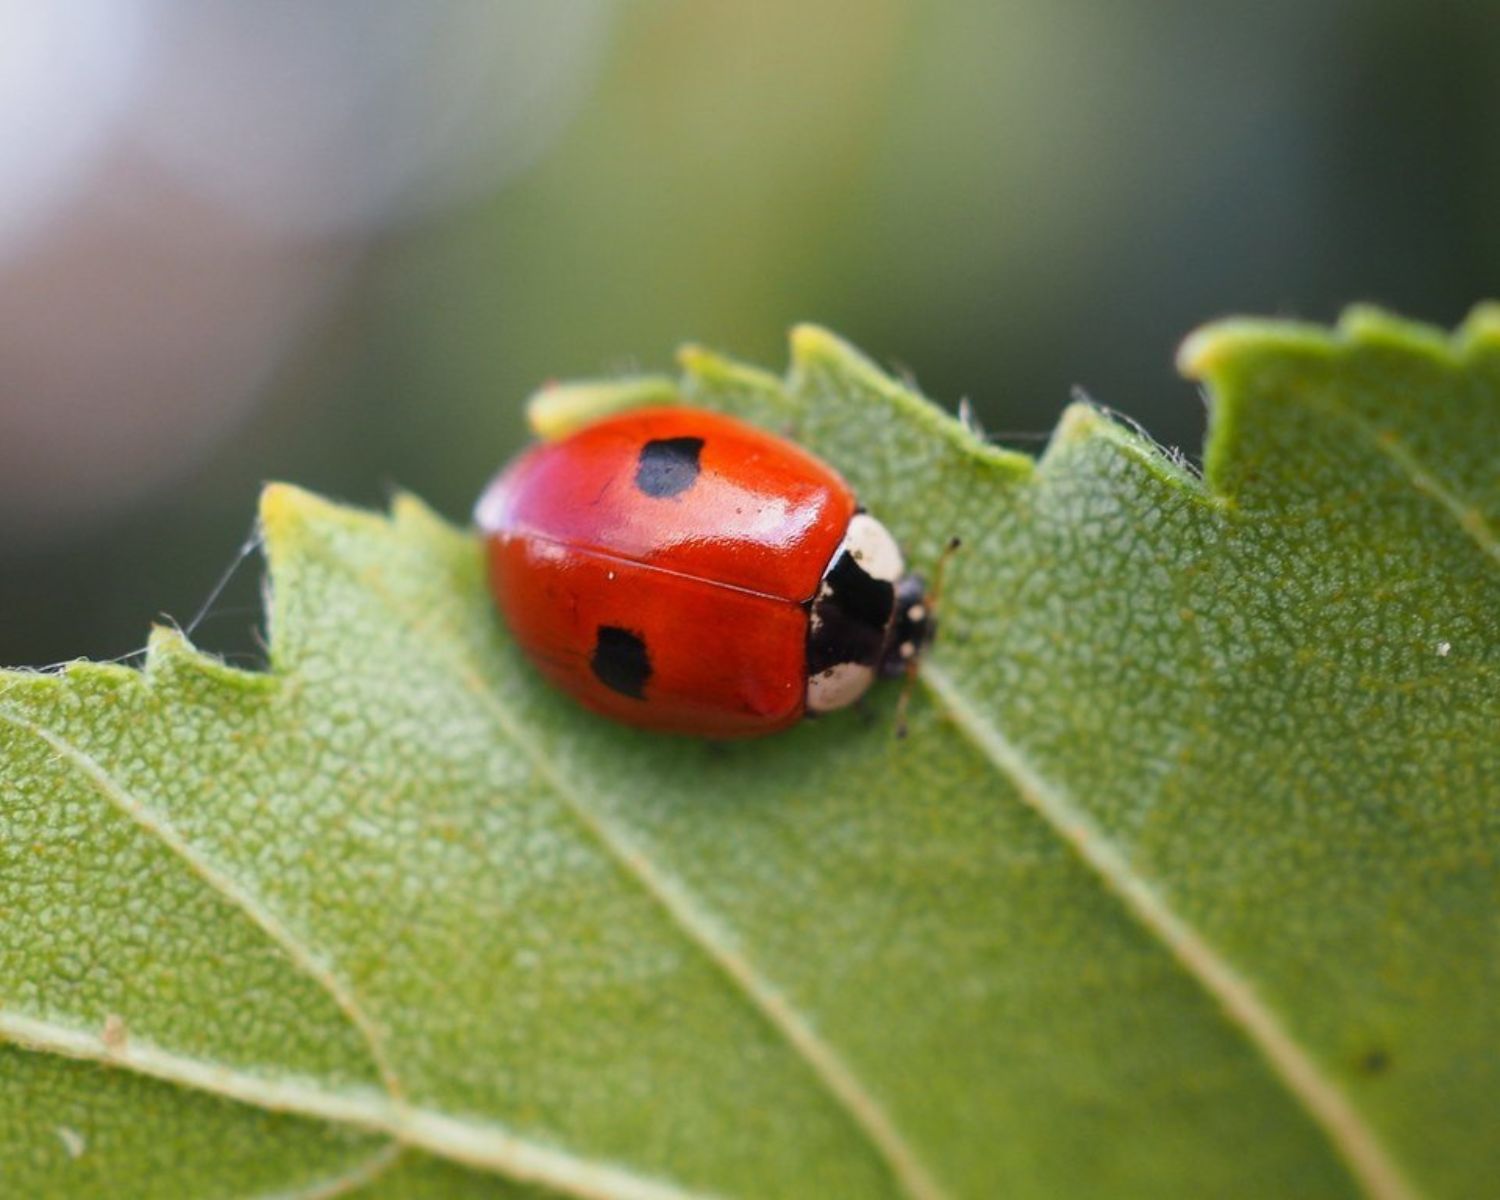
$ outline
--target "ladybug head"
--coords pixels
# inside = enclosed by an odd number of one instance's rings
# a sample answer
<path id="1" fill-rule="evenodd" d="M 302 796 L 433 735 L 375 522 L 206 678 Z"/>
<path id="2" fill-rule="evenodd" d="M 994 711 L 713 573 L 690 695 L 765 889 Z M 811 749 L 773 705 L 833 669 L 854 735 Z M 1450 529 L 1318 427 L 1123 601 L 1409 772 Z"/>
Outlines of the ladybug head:
<path id="1" fill-rule="evenodd" d="M 895 587 L 895 606 L 890 635 L 880 669 L 883 677 L 894 678 L 904 676 L 935 635 L 936 623 L 925 579 L 920 575 L 912 573 L 901 576 Z"/>

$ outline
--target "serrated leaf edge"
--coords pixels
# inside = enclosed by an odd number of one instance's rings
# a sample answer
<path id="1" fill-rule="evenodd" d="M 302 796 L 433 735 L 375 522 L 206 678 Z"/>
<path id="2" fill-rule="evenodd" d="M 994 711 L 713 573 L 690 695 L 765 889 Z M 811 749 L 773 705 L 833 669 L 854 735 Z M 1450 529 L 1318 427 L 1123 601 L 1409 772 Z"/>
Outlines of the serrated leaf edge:
<path id="1" fill-rule="evenodd" d="M 1236 374 L 1256 357 L 1271 351 L 1329 361 L 1374 348 L 1422 360 L 1448 371 L 1467 371 L 1483 356 L 1500 353 L 1500 303 L 1479 305 L 1451 336 L 1439 328 L 1406 320 L 1369 305 L 1350 306 L 1333 329 L 1296 322 L 1238 318 L 1210 324 L 1187 336 L 1178 352 L 1177 365 L 1183 375 L 1207 384 L 1213 418 L 1205 451 L 1206 477 L 1211 487 L 1234 441 L 1245 403 L 1233 385 Z M 1445 486 L 1393 430 L 1380 429 L 1347 407 L 1323 399 L 1317 404 L 1328 416 L 1347 425 L 1374 453 L 1391 461 L 1416 490 L 1436 501 L 1484 555 L 1500 562 L 1500 538 L 1479 507 Z"/>
<path id="2" fill-rule="evenodd" d="M 1034 476 L 1038 463 L 1030 456 L 988 442 L 967 425 L 916 392 L 893 379 L 856 348 L 827 329 L 813 324 L 796 325 L 790 335 L 790 368 L 783 385 L 792 396 L 806 391 L 806 383 L 820 369 L 832 369 L 855 377 L 899 413 L 969 457 L 986 464 L 1021 482 Z"/>
<path id="3" fill-rule="evenodd" d="M 1420 1194 L 1341 1089 L 1323 1071 L 1258 995 L 1253 986 L 1132 867 L 1127 857 L 1066 792 L 1045 778 L 1016 746 L 981 716 L 978 708 L 931 655 L 918 670 L 925 686 L 955 723 L 1016 790 L 1022 801 L 1042 818 L 1211 998 L 1263 1057 L 1274 1074 L 1318 1126 L 1361 1186 L 1376 1200 L 1417 1200 Z M 993 448 L 870 363 L 865 357 L 827 331 L 803 327 L 793 334 L 792 367 L 785 386 L 794 394 L 806 384 L 811 364 L 853 376 L 903 415 L 911 415 L 930 427 L 947 425 L 948 440 L 971 457 L 990 460 Z M 1011 472 L 1017 482 L 1042 484 L 1063 450 L 1099 441 L 1139 462 L 1159 478 L 1193 498 L 1221 506 L 1224 498 L 1207 490 L 1149 438 L 1121 424 L 1093 404 L 1074 404 L 1067 409 L 1036 472 Z M 1378 320 L 1369 310 L 1358 310 L 1338 334 L 1296 326 L 1288 336 L 1330 354 L 1341 338 L 1389 337 L 1393 325 Z M 1244 330 L 1273 323 L 1233 322 L 1237 343 L 1230 355 L 1266 344 Z M 1420 334 L 1414 342 L 1421 353 L 1437 353 L 1433 339 Z M 1481 320 L 1488 334 L 1499 328 L 1488 313 Z M 1478 339 L 1464 334 L 1465 355 L 1472 353 Z"/>
<path id="4" fill-rule="evenodd" d="M 1467 367 L 1478 355 L 1500 351 L 1500 302 L 1478 304 L 1452 334 L 1436 326 L 1403 318 L 1371 304 L 1348 305 L 1332 328 L 1315 322 L 1253 317 L 1231 317 L 1207 323 L 1190 333 L 1180 344 L 1176 357 L 1177 370 L 1187 379 L 1210 382 L 1250 354 L 1271 350 L 1330 358 L 1366 347 L 1381 346 L 1422 357 L 1450 368 Z"/>

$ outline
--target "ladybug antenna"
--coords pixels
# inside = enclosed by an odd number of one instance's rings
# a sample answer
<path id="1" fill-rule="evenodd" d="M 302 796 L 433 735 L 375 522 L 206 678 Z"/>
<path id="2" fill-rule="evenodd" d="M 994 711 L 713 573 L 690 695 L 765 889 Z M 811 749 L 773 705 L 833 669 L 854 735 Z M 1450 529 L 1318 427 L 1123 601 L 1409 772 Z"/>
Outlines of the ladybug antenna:
<path id="1" fill-rule="evenodd" d="M 944 581 L 948 564 L 953 556 L 962 547 L 962 538 L 953 535 L 949 540 L 939 558 L 933 573 L 933 584 L 928 594 L 928 606 L 935 624 L 936 618 L 940 605 Z"/>
<path id="2" fill-rule="evenodd" d="M 926 610 L 921 617 L 923 643 L 930 642 L 936 631 L 938 613 L 946 570 L 951 557 L 962 545 L 961 539 L 955 535 L 948 541 L 933 570 L 933 584 L 916 603 Z M 895 716 L 895 737 L 903 740 L 908 734 L 907 715 L 919 668 L 920 652 L 906 658 L 903 665 L 903 685 L 898 698 Z"/>
<path id="3" fill-rule="evenodd" d="M 913 659 L 907 666 L 902 686 L 898 697 L 895 715 L 895 737 L 899 740 L 905 739 L 908 734 L 907 716 L 910 702 L 910 697 L 916 683 L 918 667 L 917 659 Z"/>

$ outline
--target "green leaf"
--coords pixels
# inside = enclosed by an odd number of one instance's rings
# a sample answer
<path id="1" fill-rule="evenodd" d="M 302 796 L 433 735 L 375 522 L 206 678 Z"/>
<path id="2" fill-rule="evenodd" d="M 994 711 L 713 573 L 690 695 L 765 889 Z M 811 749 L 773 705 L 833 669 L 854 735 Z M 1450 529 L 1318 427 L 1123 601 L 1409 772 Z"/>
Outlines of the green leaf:
<path id="1" fill-rule="evenodd" d="M 1182 363 L 1212 390 L 1205 479 L 1091 406 L 1069 408 L 1040 462 L 991 447 L 818 329 L 798 330 L 787 382 L 692 349 L 684 354 L 687 397 L 789 430 L 840 468 L 923 566 L 961 535 L 907 740 L 892 737 L 892 689 L 873 705 L 760 743 L 719 746 L 643 735 L 588 717 L 538 683 L 496 626 L 475 540 L 404 498 L 389 519 L 346 510 L 280 485 L 261 508 L 270 562 L 270 671 L 234 671 L 158 629 L 144 671 L 79 662 L 56 674 L 0 677 L 0 1167 L 7 1194 L 31 1197 L 639 1197 L 1476 1196 L 1500 1168 L 1500 477 L 1500 311 L 1482 310 L 1454 339 L 1359 310 L 1333 332 L 1278 323 L 1229 321 L 1190 339 Z"/>

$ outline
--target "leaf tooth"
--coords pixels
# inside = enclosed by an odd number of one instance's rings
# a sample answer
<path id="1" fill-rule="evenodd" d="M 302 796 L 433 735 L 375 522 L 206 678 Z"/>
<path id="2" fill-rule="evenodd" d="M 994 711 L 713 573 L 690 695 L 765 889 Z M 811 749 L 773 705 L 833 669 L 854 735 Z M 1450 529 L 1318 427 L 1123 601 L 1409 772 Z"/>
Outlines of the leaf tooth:
<path id="1" fill-rule="evenodd" d="M 1437 362 L 1446 367 L 1459 365 L 1477 349 L 1482 350 L 1500 340 L 1500 306 L 1492 302 L 1479 305 L 1452 335 L 1436 326 L 1399 317 L 1377 306 L 1359 303 L 1346 308 L 1333 328 L 1305 322 L 1235 317 L 1209 323 L 1192 332 L 1180 345 L 1176 358 L 1177 369 L 1185 378 L 1206 382 L 1216 389 L 1227 376 L 1257 359 L 1272 355 L 1313 357 L 1324 360 L 1364 348 L 1375 347 Z"/>
<path id="2" fill-rule="evenodd" d="M 820 326 L 802 323 L 791 331 L 791 365 L 787 382 L 788 391 L 807 405 L 815 404 L 819 395 L 831 388 L 857 388 L 865 399 L 887 406 L 896 418 L 911 421 L 927 433 L 943 440 L 967 457 L 985 462 L 1019 480 L 1029 479 L 1035 470 L 1035 459 L 988 442 L 970 426 L 906 384 L 891 377 L 852 345 Z"/>
<path id="3" fill-rule="evenodd" d="M 1059 450 L 1073 444 L 1084 441 L 1095 435 L 1112 422 L 1097 405 L 1086 401 L 1075 401 L 1067 406 L 1056 424 L 1039 462 L 1044 467 Z"/>
<path id="4" fill-rule="evenodd" d="M 1161 481 L 1195 498 L 1218 506 L 1224 501 L 1209 494 L 1202 481 L 1179 454 L 1154 441 L 1141 427 L 1120 417 L 1107 408 L 1086 399 L 1072 403 L 1065 409 L 1038 463 L 1037 477 L 1039 482 L 1068 468 L 1075 459 L 1072 450 L 1091 445 L 1122 455 L 1143 466 Z"/>
<path id="5" fill-rule="evenodd" d="M 445 544 L 458 535 L 467 538 L 467 532 L 456 527 L 414 493 L 402 490 L 395 493 L 390 503 L 390 521 L 396 534 L 404 540 L 426 547 L 434 539 Z"/>
<path id="6" fill-rule="evenodd" d="M 791 397 L 786 394 L 782 378 L 773 373 L 718 353 L 695 343 L 687 343 L 677 349 L 676 358 L 684 376 L 684 391 L 690 398 L 700 393 L 736 389 L 749 390 L 770 398 L 787 408 L 795 407 Z"/>
<path id="7" fill-rule="evenodd" d="M 262 490 L 259 513 L 262 529 L 269 541 L 282 532 L 294 537 L 317 525 L 320 535 L 326 535 L 328 526 L 340 527 L 344 530 L 367 534 L 379 531 L 387 522 L 383 513 L 342 503 L 296 485 L 280 482 L 271 482 Z"/>
<path id="8" fill-rule="evenodd" d="M 259 504 L 259 522 L 267 537 L 284 540 L 306 525 L 307 510 L 321 503 L 321 498 L 292 484 L 273 482 L 263 488 Z"/>
<path id="9" fill-rule="evenodd" d="M 1432 325 L 1399 317 L 1377 306 L 1366 304 L 1356 304 L 1345 307 L 1338 320 L 1333 336 L 1347 348 L 1376 347 L 1417 355 L 1448 365 L 1454 364 L 1458 357 L 1455 339 L 1444 330 Z"/>
<path id="10" fill-rule="evenodd" d="M 644 375 L 612 379 L 551 382 L 534 392 L 525 404 L 528 427 L 543 441 L 558 440 L 603 417 L 641 407 L 678 404 L 681 398 L 676 381 L 663 375 Z"/>
<path id="11" fill-rule="evenodd" d="M 259 506 L 259 523 L 265 539 L 266 553 L 274 572 L 280 558 L 289 556 L 298 543 L 305 541 L 315 526 L 324 537 L 330 527 L 369 532 L 387 523 L 381 514 L 346 506 L 294 485 L 281 482 L 271 482 L 262 489 Z"/>
<path id="12" fill-rule="evenodd" d="M 156 623 L 152 625 L 146 646 L 145 673 L 148 677 L 170 670 L 177 660 L 190 658 L 195 652 L 186 636 L 174 626 Z"/>
<path id="13" fill-rule="evenodd" d="M 341 533 L 381 536 L 389 531 L 390 521 L 384 514 L 343 505 L 291 484 L 273 481 L 262 489 L 259 506 L 259 521 L 268 568 L 268 585 L 265 591 L 265 605 L 274 661 L 277 644 L 275 593 L 284 576 L 295 573 L 297 562 L 313 553 L 310 544 L 327 542 Z"/>
<path id="14" fill-rule="evenodd" d="M 1500 302 L 1485 302 L 1476 306 L 1454 334 L 1460 355 L 1466 360 L 1484 354 L 1500 352 Z"/>
<path id="15" fill-rule="evenodd" d="M 1327 359 L 1333 357 L 1336 348 L 1331 332 L 1322 326 L 1303 322 L 1234 317 L 1209 323 L 1193 331 L 1180 344 L 1175 361 L 1177 370 L 1184 378 L 1216 385 L 1217 380 L 1252 354 L 1271 352 L 1284 355 L 1300 355 Z"/>
<path id="16" fill-rule="evenodd" d="M 811 323 L 802 323 L 793 327 L 789 335 L 791 366 L 789 387 L 795 394 L 803 389 L 799 385 L 809 376 L 823 370 L 850 377 L 872 391 L 895 400 L 922 402 L 916 393 L 898 384 L 862 353 L 826 328 Z"/>
<path id="17" fill-rule="evenodd" d="M 218 656 L 197 648 L 182 631 L 172 625 L 154 624 L 149 635 L 142 674 L 147 682 L 155 684 L 167 679 L 192 675 L 242 691 L 260 691 L 275 687 L 275 678 L 263 672 L 246 670 L 230 665 Z"/>

